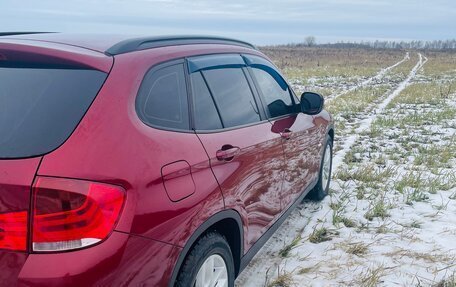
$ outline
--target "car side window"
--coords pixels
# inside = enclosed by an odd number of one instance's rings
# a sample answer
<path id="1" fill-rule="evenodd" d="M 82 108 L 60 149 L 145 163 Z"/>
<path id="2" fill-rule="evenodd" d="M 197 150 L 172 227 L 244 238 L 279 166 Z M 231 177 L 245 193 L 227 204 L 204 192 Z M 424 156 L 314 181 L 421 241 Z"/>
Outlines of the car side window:
<path id="1" fill-rule="evenodd" d="M 141 85 L 136 102 L 136 107 L 138 114 L 142 121 L 149 125 L 161 128 L 170 129 L 189 130 L 188 102 L 184 70 L 184 65 L 181 63 L 157 69 L 150 70 L 146 75 Z"/>
<path id="2" fill-rule="evenodd" d="M 259 66 L 252 66 L 252 71 L 255 79 L 258 85 L 257 89 L 258 88 L 264 100 L 270 117 L 272 118 L 288 114 L 293 113 L 294 109 L 294 104 L 291 97 L 292 95 L 287 84 L 279 74 L 275 70 L 270 67 L 257 65 Z"/>
<path id="3" fill-rule="evenodd" d="M 203 70 L 202 74 L 208 85 L 210 91 L 218 108 L 222 122 L 223 128 L 233 127 L 258 122 L 261 120 L 257 105 L 250 87 L 242 68 L 217 68 L 215 69 Z"/>
<path id="4" fill-rule="evenodd" d="M 196 72 L 191 74 L 192 92 L 193 97 L 194 115 L 194 124 L 196 130 L 214 130 L 223 128 L 222 123 L 215 105 L 215 103 L 203 78 L 201 72 Z"/>

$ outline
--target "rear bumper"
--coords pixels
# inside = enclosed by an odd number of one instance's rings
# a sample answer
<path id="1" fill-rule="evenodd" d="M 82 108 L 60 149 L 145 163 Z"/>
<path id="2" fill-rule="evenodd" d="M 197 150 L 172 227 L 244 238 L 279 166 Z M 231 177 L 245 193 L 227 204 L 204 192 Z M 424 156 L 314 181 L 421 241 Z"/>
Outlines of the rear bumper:
<path id="1" fill-rule="evenodd" d="M 30 254 L 0 251 L 0 286 L 7 286 L 99 286 L 125 286 L 130 285 L 167 286 L 172 270 L 180 251 L 177 247 L 148 239 L 118 232 L 114 232 L 107 240 L 98 245 L 86 249 L 69 252 L 50 254 Z"/>

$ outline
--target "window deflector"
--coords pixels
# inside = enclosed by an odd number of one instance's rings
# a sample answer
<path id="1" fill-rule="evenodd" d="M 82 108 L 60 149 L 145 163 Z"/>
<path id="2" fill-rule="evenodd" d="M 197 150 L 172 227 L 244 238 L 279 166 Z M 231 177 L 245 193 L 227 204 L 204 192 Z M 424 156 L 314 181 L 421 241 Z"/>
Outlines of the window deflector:
<path id="1" fill-rule="evenodd" d="M 187 59 L 189 72 L 190 73 L 198 72 L 198 71 L 211 69 L 232 68 L 236 68 L 245 67 L 246 64 L 241 56 L 237 54 L 219 54 L 217 55 L 209 55 L 192 57 Z"/>

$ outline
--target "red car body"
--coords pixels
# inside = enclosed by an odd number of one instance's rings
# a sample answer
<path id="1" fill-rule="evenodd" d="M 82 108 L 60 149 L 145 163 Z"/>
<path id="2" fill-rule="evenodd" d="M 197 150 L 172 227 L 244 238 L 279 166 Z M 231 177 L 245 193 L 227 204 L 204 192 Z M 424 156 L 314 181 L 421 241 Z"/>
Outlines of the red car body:
<path id="1" fill-rule="evenodd" d="M 207 133 L 171 131 L 148 126 L 139 118 L 135 109 L 135 101 L 143 79 L 151 68 L 168 61 L 202 55 L 222 54 L 253 55 L 267 59 L 260 51 L 248 47 L 226 43 L 193 43 L 160 46 L 111 55 L 106 51 L 125 39 L 117 37 L 100 37 L 57 34 L 28 35 L 0 37 L 0 58 L 29 55 L 29 61 L 45 58 L 50 62 L 76 63 L 107 74 L 106 79 L 94 100 L 70 136 L 57 148 L 42 155 L 23 158 L 0 159 L 0 241 L 2 237 L 2 215 L 14 214 L 26 218 L 26 239 L 23 250 L 0 249 L 0 285 L 5 286 L 21 285 L 26 286 L 123 286 L 127 285 L 172 286 L 186 255 L 199 237 L 208 230 L 219 230 L 227 239 L 233 252 L 236 273 L 240 272 L 289 212 L 317 182 L 323 148 L 327 136 L 333 137 L 332 119 L 325 110 L 315 115 L 295 113 L 272 120 L 264 119 L 252 125 Z M 33 228 L 33 193 L 39 181 L 49 179 L 88 181 L 118 187 L 124 194 L 121 210 L 112 231 L 101 242 L 82 248 L 59 252 L 34 252 L 31 235 Z M 236 156 L 227 161 L 218 160 L 218 152 L 226 145 L 238 148 Z M 287 141 L 281 134 L 286 128 L 293 132 Z"/>

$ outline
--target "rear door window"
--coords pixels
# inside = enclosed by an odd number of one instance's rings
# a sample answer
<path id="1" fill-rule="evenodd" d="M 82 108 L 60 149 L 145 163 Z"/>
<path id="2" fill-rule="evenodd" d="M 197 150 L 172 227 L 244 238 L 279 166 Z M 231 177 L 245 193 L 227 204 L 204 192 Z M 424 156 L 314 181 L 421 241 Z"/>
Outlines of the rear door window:
<path id="1" fill-rule="evenodd" d="M 223 128 L 223 126 L 218 112 L 213 98 L 202 76 L 201 72 L 196 72 L 191 74 L 192 90 L 194 110 L 194 124 L 196 130 L 214 130 Z"/>
<path id="2" fill-rule="evenodd" d="M 43 65 L 30 67 L 24 62 L 18 67 L 5 61 L 0 67 L 0 158 L 23 158 L 43 155 L 59 147 L 70 135 L 84 115 L 103 84 L 107 74 L 96 70 L 63 68 L 58 68 L 54 66 L 47 68 Z"/>
<path id="3" fill-rule="evenodd" d="M 137 99 L 136 106 L 138 114 L 142 121 L 151 126 L 165 129 L 176 130 L 189 130 L 188 105 L 187 93 L 183 63 L 181 63 L 150 70 L 146 75 L 141 85 Z"/>

